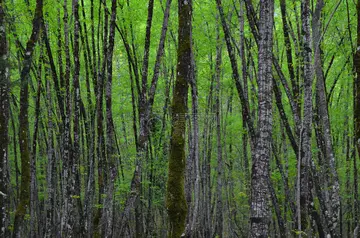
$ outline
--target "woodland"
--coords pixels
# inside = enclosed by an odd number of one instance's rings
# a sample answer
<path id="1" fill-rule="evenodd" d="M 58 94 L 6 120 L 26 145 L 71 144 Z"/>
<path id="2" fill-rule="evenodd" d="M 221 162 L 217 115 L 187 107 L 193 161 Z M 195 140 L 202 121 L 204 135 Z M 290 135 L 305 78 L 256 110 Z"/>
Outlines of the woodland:
<path id="1" fill-rule="evenodd" d="M 133 237 L 208 238 L 237 237 L 359 237 L 360 211 L 358 184 L 360 145 L 360 0 L 70 0 L 0 0 L 0 237 Z"/>

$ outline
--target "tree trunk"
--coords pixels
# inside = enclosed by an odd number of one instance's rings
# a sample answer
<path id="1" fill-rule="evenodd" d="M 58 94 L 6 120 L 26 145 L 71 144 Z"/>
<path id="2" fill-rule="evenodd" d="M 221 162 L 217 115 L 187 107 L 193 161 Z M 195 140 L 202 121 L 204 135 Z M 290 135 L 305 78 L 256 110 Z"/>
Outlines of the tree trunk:
<path id="1" fill-rule="evenodd" d="M 253 156 L 251 188 L 251 237 L 265 237 L 269 236 L 269 227 L 271 218 L 270 210 L 268 206 L 269 200 L 269 190 L 268 186 L 269 174 L 269 165 L 271 153 L 272 129 L 272 44 L 272 37 L 274 6 L 274 1 L 270 0 L 271 1 L 262 0 L 260 3 L 260 17 L 259 34 L 260 38 L 259 45 L 259 51 L 258 55 L 259 61 L 258 65 L 259 69 L 258 76 L 258 111 L 258 132 L 259 132 Z"/>
<path id="2" fill-rule="evenodd" d="M 168 233 L 170 238 L 176 238 L 181 237 L 185 229 L 185 223 L 187 212 L 187 206 L 185 198 L 184 184 L 185 160 L 185 139 L 186 123 L 185 116 L 187 104 L 188 87 L 192 74 L 191 70 L 192 56 L 192 0 L 178 0 L 178 7 L 179 24 L 178 29 L 178 60 L 175 87 L 173 94 L 172 111 L 172 123 L 170 147 L 169 167 L 168 176 L 166 196 L 166 207 L 168 211 L 169 219 L 169 229 Z"/>
<path id="3" fill-rule="evenodd" d="M 355 129 L 354 136 L 354 140 L 359 157 L 360 155 L 360 0 L 358 0 L 357 3 L 357 46 L 356 51 L 354 57 L 354 64 L 356 75 L 354 81 L 354 131 Z M 353 164 L 354 170 L 354 179 L 353 177 L 354 183 L 354 227 L 359 227 L 359 223 L 358 216 L 359 209 L 358 186 L 358 176 L 357 161 L 357 157 L 355 153 Z M 357 233 L 359 229 L 357 229 Z M 355 230 L 354 233 L 355 236 Z"/>
<path id="4" fill-rule="evenodd" d="M 215 232 L 214 236 L 223 237 L 223 200 L 222 196 L 223 166 L 222 146 L 221 133 L 221 121 L 220 114 L 221 116 L 220 107 L 221 109 L 220 102 L 220 83 L 221 75 L 222 53 L 222 49 L 220 39 L 219 32 L 217 29 L 217 35 L 216 58 L 215 74 L 216 82 L 215 106 L 216 123 L 217 145 L 217 178 L 216 197 L 217 201 L 216 202 L 216 213 Z"/>
<path id="5" fill-rule="evenodd" d="M 73 216 L 74 231 L 76 236 L 80 236 L 83 234 L 82 219 L 82 208 L 80 196 L 81 194 L 81 187 L 79 175 L 79 166 L 81 153 L 80 152 L 80 106 L 81 102 L 80 87 L 79 77 L 80 73 L 80 46 L 79 42 L 80 28 L 80 22 L 78 8 L 79 10 L 79 4 L 78 0 L 72 0 L 73 11 L 74 19 L 74 48 L 73 52 L 74 58 L 74 70 L 73 83 L 74 99 L 73 97 L 74 104 L 73 133 L 73 149 L 71 158 L 69 162 L 69 167 L 71 171 L 70 181 L 70 192 L 73 196 L 71 197 L 74 211 Z"/>
<path id="6" fill-rule="evenodd" d="M 194 186 L 194 207 L 190 231 L 192 237 L 196 237 L 200 234 L 199 231 L 200 218 L 199 214 L 200 198 L 200 172 L 199 149 L 199 138 L 198 105 L 198 90 L 195 75 L 193 75 L 191 84 L 192 96 L 192 124 L 193 122 L 192 150 L 194 166 L 194 175 L 195 179 Z M 195 63 L 193 62 L 192 66 L 194 67 Z M 195 74 L 194 71 L 191 73 Z"/>
<path id="7" fill-rule="evenodd" d="M 112 65 L 114 45 L 115 33 L 116 9 L 116 0 L 112 0 L 111 12 L 110 27 L 109 42 L 108 46 L 107 69 L 107 79 L 105 93 L 106 91 L 106 106 L 107 144 L 107 153 L 109 164 L 107 174 L 108 172 L 108 181 L 106 191 L 106 197 L 104 205 L 105 211 L 103 214 L 102 222 L 105 224 L 103 234 L 104 237 L 113 237 L 113 221 L 114 223 L 113 205 L 114 195 L 113 197 L 114 189 L 114 184 L 117 177 L 116 164 L 116 159 L 117 157 L 115 148 L 116 142 L 115 131 L 112 113 Z"/>
<path id="8" fill-rule="evenodd" d="M 64 83 L 65 93 L 65 116 L 63 136 L 63 151 L 62 155 L 63 163 L 64 167 L 62 175 L 62 194 L 63 198 L 62 203 L 62 207 L 63 211 L 61 225 L 61 234 L 64 236 L 70 236 L 74 235 L 74 216 L 73 212 L 74 206 L 73 202 L 74 202 L 72 186 L 73 179 L 72 178 L 72 153 L 71 130 L 71 121 L 72 109 L 70 85 L 71 69 L 70 48 L 69 30 L 68 17 L 67 0 L 64 0 L 63 9 L 64 7 L 64 14 L 63 18 L 64 26 L 65 67 Z"/>
<path id="9" fill-rule="evenodd" d="M 9 142 L 8 131 L 8 125 L 10 109 L 9 95 L 10 89 L 9 71 L 8 60 L 8 45 L 6 35 L 6 31 L 5 8 L 4 0 L 0 0 L 0 112 L 0 172 L 1 170 L 0 179 L 0 237 L 6 237 L 10 234 L 8 228 L 10 219 L 8 210 L 10 202 L 9 190 L 9 183 L 10 179 L 7 175 L 8 155 L 8 146 Z"/>
<path id="10" fill-rule="evenodd" d="M 19 131 L 20 148 L 21 158 L 21 179 L 20 200 L 17 208 L 15 214 L 14 229 L 13 236 L 17 238 L 22 236 L 22 231 L 25 215 L 30 204 L 30 165 L 29 131 L 29 121 L 28 116 L 29 96 L 28 83 L 30 76 L 29 77 L 33 52 L 37 41 L 39 37 L 42 25 L 42 18 L 43 0 L 37 0 L 36 3 L 35 13 L 33 21 L 33 27 L 31 36 L 27 43 L 25 53 L 23 64 L 20 76 L 21 85 L 20 92 L 20 105 L 19 122 L 20 126 Z"/>
<path id="11" fill-rule="evenodd" d="M 311 36 L 310 38 L 310 0 L 302 0 L 302 34 L 303 66 L 304 74 L 303 72 L 304 84 L 304 113 L 300 137 L 300 152 L 298 162 L 298 181 L 297 188 L 298 198 L 297 205 L 298 231 L 306 231 L 308 228 L 308 213 L 309 191 L 309 169 L 312 157 L 311 142 L 311 136 L 312 132 L 311 128 L 312 122 L 312 84 L 313 80 L 312 63 Z"/>
<path id="12" fill-rule="evenodd" d="M 55 217 L 56 212 L 55 210 L 56 192 L 57 188 L 56 183 L 57 183 L 56 170 L 56 162 L 54 144 L 54 139 L 53 132 L 54 124 L 52 118 L 53 116 L 52 111 L 50 105 L 47 110 L 48 118 L 48 122 L 47 126 L 48 132 L 48 146 L 47 157 L 48 161 L 47 166 L 47 190 L 48 198 L 46 202 L 46 215 L 45 234 L 44 236 L 48 238 L 55 236 L 56 232 Z M 47 98 L 47 102 L 51 105 L 53 105 L 51 91 L 50 80 L 48 79 L 48 75 L 50 70 L 45 63 L 45 77 Z"/>
<path id="13" fill-rule="evenodd" d="M 320 120 L 322 132 L 324 139 L 324 145 L 325 173 L 329 176 L 325 177 L 328 178 L 329 187 L 331 187 L 328 192 L 330 196 L 328 201 L 325 201 L 329 211 L 327 222 L 332 236 L 339 237 L 340 198 L 339 193 L 340 187 L 336 167 L 331 132 L 326 93 L 325 85 L 325 81 L 322 68 L 321 51 L 321 14 L 324 3 L 322 0 L 318 0 L 317 2 L 315 11 L 313 15 L 313 21 L 312 25 L 314 52 L 314 68 L 317 81 L 316 82 L 316 95 L 318 114 Z"/>

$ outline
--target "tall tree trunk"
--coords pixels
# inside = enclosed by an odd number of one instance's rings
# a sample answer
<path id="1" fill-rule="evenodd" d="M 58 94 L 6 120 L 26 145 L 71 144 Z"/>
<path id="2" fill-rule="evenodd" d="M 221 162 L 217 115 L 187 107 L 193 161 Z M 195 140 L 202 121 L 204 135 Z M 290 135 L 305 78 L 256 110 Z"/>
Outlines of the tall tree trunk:
<path id="1" fill-rule="evenodd" d="M 243 118 L 246 118 L 245 122 L 246 122 L 250 136 L 251 142 L 251 147 L 254 148 L 255 144 L 255 131 L 252 119 L 250 113 L 249 103 L 247 99 L 245 96 L 244 90 L 240 82 L 240 78 L 237 64 L 234 49 L 231 43 L 231 37 L 229 28 L 226 22 L 226 21 L 221 0 L 215 0 L 216 2 L 220 17 L 223 30 L 225 36 L 225 40 L 229 57 L 230 59 L 232 71 L 232 76 L 240 99 L 242 110 L 242 114 Z"/>
<path id="2" fill-rule="evenodd" d="M 115 36 L 116 12 L 116 0 L 112 0 L 111 12 L 110 27 L 109 41 L 108 46 L 107 69 L 107 79 L 105 93 L 106 91 L 106 106 L 107 144 L 107 154 L 109 163 L 108 170 L 108 181 L 106 191 L 106 199 L 104 205 L 105 211 L 103 214 L 102 222 L 105 223 L 105 229 L 103 232 L 104 237 L 113 237 L 113 221 L 114 223 L 113 205 L 114 195 L 113 197 L 114 189 L 114 184 L 117 177 L 116 164 L 116 159 L 117 157 L 115 148 L 116 142 L 115 131 L 112 113 L 112 65 L 114 45 Z"/>
<path id="3" fill-rule="evenodd" d="M 0 112 L 0 172 L 1 170 L 0 179 L 0 237 L 6 237 L 10 234 L 8 228 L 10 219 L 8 210 L 10 202 L 9 189 L 9 184 L 10 178 L 7 177 L 8 153 L 8 146 L 9 142 L 8 131 L 8 125 L 10 109 L 9 95 L 10 91 L 10 87 L 8 57 L 8 46 L 6 34 L 5 5 L 5 0 L 0 0 Z"/>
<path id="4" fill-rule="evenodd" d="M 96 103 L 97 125 L 97 147 L 98 169 L 98 186 L 99 190 L 98 199 L 98 204 L 100 205 L 97 209 L 96 214 L 94 220 L 94 230 L 95 236 L 100 237 L 101 232 L 104 228 L 104 224 L 101 223 L 101 219 L 103 212 L 103 206 L 106 183 L 107 183 L 107 166 L 108 166 L 106 154 L 106 143 L 104 133 L 104 114 L 103 109 L 104 87 L 107 67 L 106 66 L 107 62 L 108 50 L 107 44 L 108 34 L 108 15 L 106 12 L 106 2 L 99 1 L 99 21 L 102 20 L 101 11 L 101 7 L 104 3 L 104 15 L 103 32 L 100 31 L 100 23 L 98 29 L 98 37 L 101 37 L 102 41 L 103 51 L 103 60 L 101 63 L 100 46 L 100 40 L 98 40 L 97 50 L 98 50 L 98 66 L 96 85 Z"/>
<path id="5" fill-rule="evenodd" d="M 135 76 L 135 80 L 139 96 L 139 132 L 140 130 L 139 137 L 137 137 L 136 122 L 136 116 L 134 94 L 134 90 L 132 78 L 132 74 L 130 75 L 132 92 L 132 98 L 134 121 L 133 125 L 136 141 L 137 152 L 138 154 L 134 174 L 131 183 L 131 193 L 127 199 L 123 215 L 123 218 L 127 218 L 130 208 L 135 205 L 136 221 L 137 226 L 136 231 L 138 237 L 141 237 L 142 233 L 142 215 L 138 207 L 141 188 L 140 178 L 141 178 L 142 161 L 146 157 L 148 138 L 149 140 L 149 123 L 156 90 L 161 62 L 164 52 L 164 48 L 170 13 L 171 0 L 166 0 L 166 5 L 158 48 L 150 88 L 148 88 L 148 71 L 151 30 L 154 2 L 153 0 L 149 0 L 147 25 L 146 29 L 144 53 L 144 57 L 142 69 L 142 78 L 141 89 L 140 89 L 136 55 L 133 44 L 134 56 L 131 56 L 130 47 L 121 33 L 125 46 L 127 52 L 129 64 L 129 72 L 133 69 Z M 121 231 L 127 221 L 123 220 Z M 130 27 L 132 31 L 132 26 L 130 23 Z"/>
<path id="6" fill-rule="evenodd" d="M 217 28 L 217 35 L 216 58 L 215 74 L 216 82 L 215 106 L 216 123 L 217 145 L 217 175 L 216 198 L 216 213 L 215 232 L 214 236 L 223 237 L 223 199 L 222 197 L 223 169 L 222 142 L 221 137 L 221 120 L 220 116 L 221 114 L 220 110 L 221 106 L 220 101 L 220 83 L 221 75 L 222 53 L 222 48 L 219 35 L 219 31 Z"/>
<path id="7" fill-rule="evenodd" d="M 78 0 L 72 0 L 72 9 L 74 17 L 74 48 L 73 52 L 74 58 L 74 74 L 73 78 L 74 104 L 73 133 L 73 147 L 72 156 L 70 161 L 71 177 L 70 186 L 70 190 L 72 195 L 71 199 L 74 207 L 73 221 L 74 225 L 74 231 L 76 236 L 80 236 L 83 234 L 82 219 L 82 209 L 80 196 L 81 192 L 81 187 L 79 175 L 79 166 L 81 153 L 80 152 L 80 106 L 81 102 L 79 77 L 80 73 L 80 53 L 79 55 L 80 47 L 79 41 L 80 31 L 79 6 Z"/>
<path id="8" fill-rule="evenodd" d="M 29 136 L 29 123 L 28 114 L 29 98 L 28 82 L 30 79 L 29 72 L 30 74 L 31 63 L 33 52 L 37 41 L 39 37 L 42 26 L 43 8 L 43 0 L 37 0 L 33 22 L 33 26 L 32 33 L 28 41 L 26 46 L 24 59 L 20 77 L 21 86 L 20 89 L 20 105 L 19 122 L 20 126 L 19 131 L 20 148 L 21 158 L 21 179 L 20 200 L 17 208 L 15 214 L 14 229 L 13 236 L 17 238 L 22 236 L 22 231 L 25 215 L 30 204 L 30 159 Z"/>
<path id="9" fill-rule="evenodd" d="M 147 92 L 148 86 L 148 77 L 149 57 L 151 38 L 151 31 L 152 25 L 154 4 L 154 0 L 149 0 L 148 9 L 148 14 L 145 37 L 145 42 L 143 59 L 141 85 L 141 89 L 139 97 L 139 129 L 138 154 L 136 164 L 136 169 L 135 173 L 137 173 L 135 177 L 137 186 L 135 210 L 136 230 L 136 237 L 142 237 L 143 229 L 142 223 L 143 217 L 141 210 L 141 204 L 140 200 L 141 192 L 141 178 L 143 161 L 145 161 L 147 152 L 148 141 L 149 131 L 149 119 L 150 111 L 148 107 Z"/>
<path id="10" fill-rule="evenodd" d="M 194 186 L 194 207 L 190 231 L 192 237 L 198 237 L 200 233 L 199 224 L 200 224 L 199 220 L 200 220 L 199 212 L 200 202 L 200 172 L 199 149 L 199 138 L 198 105 L 198 91 L 195 73 L 194 70 L 191 72 L 194 74 L 191 78 L 192 105 L 192 121 L 193 125 L 192 148 L 193 161 L 194 165 L 194 179 L 195 177 Z M 195 63 L 193 61 L 192 66 L 194 68 Z"/>
<path id="11" fill-rule="evenodd" d="M 41 52 L 39 59 L 40 66 L 38 68 L 39 71 L 37 77 L 38 77 L 37 82 L 37 90 L 35 100 L 35 113 L 34 130 L 32 144 L 32 151 L 30 163 L 31 176 L 31 183 L 30 206 L 30 237 L 38 237 L 39 235 L 38 230 L 38 226 L 42 226 L 38 221 L 41 219 L 38 215 L 37 210 L 39 206 L 38 202 L 38 194 L 36 170 L 36 158 L 37 142 L 39 127 L 40 113 L 41 87 L 42 66 L 41 63 L 43 63 L 43 52 Z"/>
<path id="12" fill-rule="evenodd" d="M 64 21 L 64 27 L 65 67 L 64 83 L 65 93 L 65 116 L 63 136 L 63 152 L 62 156 L 63 162 L 64 167 L 62 175 L 62 194 L 63 198 L 62 203 L 63 215 L 62 213 L 61 231 L 62 236 L 70 236 L 74 235 L 74 219 L 75 219 L 73 211 L 74 209 L 74 201 L 72 185 L 73 181 L 72 174 L 72 152 L 71 129 L 71 119 L 72 111 L 70 78 L 71 76 L 71 69 L 70 46 L 70 37 L 68 19 L 68 4 L 67 0 L 64 0 L 63 8 L 64 10 L 63 23 Z"/>
<path id="13" fill-rule="evenodd" d="M 297 205 L 298 231 L 306 231 L 308 228 L 308 218 L 309 188 L 309 169 L 312 157 L 311 142 L 311 136 L 312 132 L 311 128 L 312 124 L 312 84 L 313 80 L 312 57 L 310 29 L 310 0 L 302 0 L 302 34 L 303 66 L 304 74 L 303 72 L 304 84 L 304 112 L 300 137 L 300 152 L 298 162 L 298 166 Z"/>
<path id="14" fill-rule="evenodd" d="M 259 43 L 258 64 L 259 69 L 258 74 L 258 128 L 258 136 L 253 157 L 251 191 L 251 237 L 265 237 L 269 236 L 269 227 L 271 218 L 270 214 L 270 210 L 268 206 L 269 200 L 269 190 L 268 186 L 269 174 L 269 164 L 271 153 L 272 129 L 272 55 L 272 34 L 274 14 L 274 1 L 260 0 L 260 18 L 259 33 L 260 39 Z"/>
<path id="15" fill-rule="evenodd" d="M 316 82 L 316 95 L 318 114 L 321 123 L 322 133 L 324 140 L 324 144 L 325 152 L 324 150 L 325 166 L 325 173 L 329 176 L 327 176 L 330 189 L 329 190 L 329 200 L 325 201 L 329 211 L 327 222 L 332 236 L 339 237 L 339 230 L 340 221 L 339 223 L 340 209 L 340 194 L 339 196 L 340 188 L 339 179 L 337 173 L 331 133 L 330 123 L 326 93 L 324 76 L 322 67 L 321 50 L 321 15 L 324 4 L 323 0 L 318 0 L 316 6 L 313 16 L 312 26 L 314 51 L 314 68 L 317 81 Z"/>
<path id="16" fill-rule="evenodd" d="M 358 0 L 357 3 L 357 46 L 356 51 L 354 57 L 354 66 L 356 71 L 356 75 L 354 81 L 354 130 L 355 128 L 354 136 L 354 140 L 359 157 L 360 155 L 360 0 Z M 358 215 L 359 209 L 358 186 L 358 178 L 357 157 L 355 153 L 353 164 L 354 170 L 354 225 L 357 229 L 357 234 L 359 231 L 359 224 Z M 355 236 L 355 230 L 354 233 Z"/>
<path id="17" fill-rule="evenodd" d="M 240 24 L 240 55 L 242 68 L 242 72 L 244 92 L 244 97 L 246 101 L 249 101 L 248 94 L 248 72 L 246 59 L 245 52 L 245 36 L 244 27 L 245 23 L 244 8 L 244 3 L 242 0 L 238 0 L 240 1 L 239 26 Z M 243 160 L 246 179 L 247 186 L 246 191 L 247 189 L 247 194 L 249 194 L 250 182 L 250 174 L 248 152 L 247 154 L 248 148 L 247 150 L 248 144 L 248 139 L 249 137 L 247 133 L 246 120 L 246 116 L 245 118 L 243 113 L 243 119 L 242 117 L 243 124 L 243 128 L 244 132 L 242 140 L 243 152 Z M 250 203 L 250 198 L 249 201 Z"/>
<path id="18" fill-rule="evenodd" d="M 184 233 L 185 227 L 185 223 L 187 212 L 187 206 L 185 198 L 184 184 L 185 160 L 185 139 L 186 123 L 185 116 L 187 105 L 188 87 L 192 74 L 191 70 L 192 56 L 192 0 L 178 0 L 178 15 L 179 19 L 178 34 L 178 49 L 177 70 L 175 88 L 173 93 L 172 112 L 172 123 L 170 147 L 169 167 L 168 176 L 166 196 L 166 207 L 168 211 L 169 219 L 169 229 L 168 233 L 170 238 L 178 238 Z"/>
<path id="19" fill-rule="evenodd" d="M 52 98 L 51 85 L 48 76 L 50 70 L 48 67 L 47 61 L 45 64 L 45 76 L 47 100 L 48 104 L 49 104 L 47 113 L 48 115 L 48 122 L 47 126 L 48 132 L 48 142 L 47 161 L 48 159 L 47 168 L 47 190 L 48 198 L 46 202 L 46 215 L 45 234 L 44 236 L 48 238 L 55 236 L 56 229 L 55 224 L 55 217 L 56 212 L 55 208 L 55 204 L 56 196 L 55 198 L 57 188 L 56 183 L 57 183 L 56 170 L 56 161 L 54 145 L 54 135 L 53 129 L 54 127 L 52 110 L 51 109 L 51 105 L 53 105 Z"/>
<path id="20" fill-rule="evenodd" d="M 292 86 L 292 90 L 294 99 L 297 102 L 299 102 L 299 96 L 300 98 L 299 91 L 299 87 L 295 74 L 292 52 L 292 48 L 290 40 L 289 27 L 287 20 L 286 5 L 286 0 L 281 0 L 280 3 L 282 21 L 283 29 L 284 40 L 286 52 L 287 62 L 287 66 Z M 300 103 L 297 103 L 297 108 L 296 108 L 299 115 L 300 115 Z M 297 130 L 296 135 L 298 135 L 298 131 Z"/>

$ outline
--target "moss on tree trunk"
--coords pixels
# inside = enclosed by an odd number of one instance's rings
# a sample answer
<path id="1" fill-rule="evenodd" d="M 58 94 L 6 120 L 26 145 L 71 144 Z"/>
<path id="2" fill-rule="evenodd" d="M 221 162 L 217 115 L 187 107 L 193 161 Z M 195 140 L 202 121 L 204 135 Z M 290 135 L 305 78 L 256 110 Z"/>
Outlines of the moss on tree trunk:
<path id="1" fill-rule="evenodd" d="M 185 229 L 185 223 L 187 212 L 187 206 L 185 197 L 184 184 L 185 179 L 184 176 L 186 164 L 185 153 L 185 138 L 186 124 L 185 117 L 188 93 L 188 83 L 192 74 L 191 60 L 192 54 L 191 31 L 192 23 L 191 19 L 192 15 L 192 0 L 179 0 L 178 3 L 179 27 L 178 32 L 178 55 L 177 74 L 174 92 L 173 91 L 172 114 L 172 124 L 170 148 L 169 168 L 168 175 L 167 190 L 166 205 L 169 217 L 169 237 L 181 237 Z"/>

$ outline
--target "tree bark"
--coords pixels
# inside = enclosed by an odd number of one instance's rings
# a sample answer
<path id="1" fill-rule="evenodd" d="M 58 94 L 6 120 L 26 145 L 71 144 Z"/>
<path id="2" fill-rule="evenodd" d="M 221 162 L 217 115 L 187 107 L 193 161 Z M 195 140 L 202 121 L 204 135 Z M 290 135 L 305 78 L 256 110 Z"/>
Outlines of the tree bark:
<path id="1" fill-rule="evenodd" d="M 74 99 L 73 97 L 74 104 L 73 133 L 73 149 L 71 158 L 69 166 L 71 170 L 70 192 L 73 196 L 71 197 L 74 208 L 73 218 L 74 230 L 76 236 L 81 236 L 84 232 L 83 228 L 82 219 L 82 208 L 80 196 L 81 194 L 81 182 L 79 176 L 79 168 L 81 152 L 80 151 L 80 105 L 81 103 L 80 86 L 79 78 L 80 74 L 80 45 L 79 41 L 80 35 L 79 3 L 78 0 L 72 0 L 72 9 L 74 17 L 74 48 L 73 52 L 74 58 L 74 70 L 73 83 Z"/>
<path id="2" fill-rule="evenodd" d="M 268 205 L 269 201 L 269 190 L 268 186 L 269 174 L 269 165 L 271 153 L 272 129 L 272 55 L 272 40 L 274 12 L 274 1 L 270 0 L 271 1 L 262 0 L 260 3 L 259 48 L 258 57 L 259 61 L 258 65 L 259 69 L 258 74 L 258 132 L 258 136 L 253 157 L 251 188 L 251 237 L 265 237 L 269 236 L 269 226 L 271 219 L 270 214 L 270 210 Z"/>
<path id="3" fill-rule="evenodd" d="M 308 228 L 308 216 L 309 190 L 309 169 L 312 157 L 311 143 L 312 125 L 312 84 L 313 80 L 312 57 L 310 30 L 310 0 L 302 0 L 302 12 L 301 16 L 302 20 L 302 44 L 303 62 L 304 94 L 304 113 L 300 135 L 300 152 L 298 162 L 298 181 L 297 188 L 299 201 L 297 201 L 298 231 L 306 231 Z"/>
<path id="4" fill-rule="evenodd" d="M 313 34 L 314 56 L 314 69 L 317 81 L 316 82 L 316 89 L 317 110 L 321 125 L 322 133 L 324 140 L 324 145 L 325 173 L 329 176 L 325 177 L 329 179 L 328 183 L 331 189 L 328 190 L 330 200 L 325 201 L 329 211 L 327 219 L 327 223 L 332 236 L 339 237 L 340 224 L 339 220 L 340 212 L 340 195 L 339 197 L 340 187 L 335 161 L 332 138 L 330 123 L 324 76 L 322 68 L 321 49 L 320 45 L 321 43 L 321 14 L 324 3 L 322 0 L 318 0 L 316 6 L 313 16 L 312 29 Z"/>
<path id="5" fill-rule="evenodd" d="M 356 51 L 354 57 L 354 66 L 356 74 L 354 81 L 354 131 L 355 129 L 354 136 L 354 140 L 358 154 L 360 156 L 360 0 L 358 0 L 357 3 L 357 46 Z M 353 177 L 354 185 L 354 227 L 359 227 L 359 223 L 358 216 L 359 209 L 358 186 L 358 178 L 357 157 L 355 153 L 353 164 L 354 170 L 354 179 Z M 357 234 L 359 229 L 355 229 Z M 354 235 L 355 237 L 355 230 Z"/>
<path id="6" fill-rule="evenodd" d="M 6 34 L 7 30 L 6 26 L 5 11 L 5 0 L 0 0 L 0 112 L 0 172 L 0 218 L 0 237 L 6 237 L 10 234 L 8 228 L 10 219 L 9 214 L 9 203 L 10 199 L 9 192 L 9 183 L 10 179 L 7 175 L 8 155 L 8 146 L 9 142 L 8 131 L 9 125 L 8 125 L 10 109 L 9 95 L 10 91 L 10 87 L 8 57 L 8 46 Z"/>
<path id="7" fill-rule="evenodd" d="M 217 145 L 217 175 L 216 198 L 216 213 L 215 232 L 214 236 L 223 237 L 223 200 L 222 196 L 223 166 L 222 146 L 221 133 L 221 121 L 220 114 L 221 116 L 220 107 L 221 107 L 220 102 L 220 83 L 221 75 L 222 53 L 222 49 L 220 39 L 219 32 L 217 29 L 217 35 L 216 58 L 215 74 L 216 82 L 215 106 L 216 123 Z"/>
<path id="8" fill-rule="evenodd" d="M 64 21 L 64 27 L 65 67 L 64 81 L 63 83 L 65 90 L 65 116 L 63 136 L 63 145 L 62 156 L 64 167 L 62 174 L 62 194 L 63 198 L 62 203 L 62 207 L 63 211 L 61 225 L 61 234 L 64 236 L 70 236 L 74 235 L 74 212 L 73 214 L 74 207 L 74 203 L 72 183 L 73 183 L 72 172 L 72 152 L 71 129 L 71 118 L 72 113 L 71 92 L 70 80 L 71 74 L 70 42 L 70 37 L 68 19 L 68 4 L 67 0 L 64 0 L 63 8 L 64 10 L 63 23 Z"/>
<path id="9" fill-rule="evenodd" d="M 177 70 L 175 88 L 173 93 L 172 112 L 172 123 L 170 147 L 169 167 L 168 176 L 166 196 L 166 207 L 168 211 L 169 219 L 169 229 L 168 233 L 169 237 L 174 238 L 181 237 L 185 229 L 185 223 L 187 212 L 187 206 L 185 198 L 184 183 L 185 161 L 185 139 L 186 123 L 185 116 L 187 105 L 188 87 L 192 74 L 191 70 L 192 56 L 192 0 L 178 0 L 178 15 L 179 19 L 178 34 L 178 47 L 177 51 L 178 55 L 177 64 Z"/>
<path id="10" fill-rule="evenodd" d="M 56 161 L 54 144 L 54 140 L 53 127 L 54 129 L 53 116 L 52 112 L 50 105 L 47 110 L 48 118 L 48 122 L 47 126 L 48 132 L 48 144 L 47 157 L 48 161 L 47 166 L 47 190 L 48 198 L 46 202 L 46 217 L 45 232 L 44 236 L 48 238 L 55 236 L 56 229 L 55 216 L 56 212 L 55 208 L 56 194 L 57 189 L 56 185 L 57 181 L 56 172 Z M 51 86 L 49 78 L 48 80 L 48 75 L 50 70 L 47 63 L 45 63 L 45 73 L 46 91 L 47 97 L 46 97 L 48 104 L 53 106 L 51 91 Z"/>
<path id="11" fill-rule="evenodd" d="M 21 179 L 20 200 L 15 213 L 14 229 L 13 236 L 17 238 L 23 236 L 21 235 L 25 215 L 30 204 L 30 159 L 29 136 L 29 121 L 28 117 L 29 97 L 28 82 L 30 78 L 29 73 L 30 73 L 31 63 L 33 52 L 41 31 L 43 18 L 43 0 L 37 0 L 33 22 L 32 33 L 27 43 L 25 53 L 24 59 L 20 76 L 21 87 L 20 90 L 20 105 L 19 122 L 20 126 L 19 131 L 20 148 L 21 158 Z"/>
<path id="12" fill-rule="evenodd" d="M 117 157 L 115 148 L 116 142 L 115 131 L 112 112 L 112 65 L 114 45 L 115 36 L 116 12 L 116 6 L 117 8 L 116 0 L 112 0 L 111 13 L 110 26 L 109 41 L 108 46 L 107 69 L 107 80 L 105 88 L 106 106 L 106 122 L 107 128 L 106 132 L 107 136 L 107 155 L 109 163 L 108 170 L 108 181 L 106 191 L 106 197 L 104 205 L 105 211 L 103 214 L 102 222 L 104 225 L 103 237 L 113 237 L 113 224 L 114 220 L 113 207 L 113 203 L 114 199 L 113 195 L 114 191 L 114 184 L 117 177 L 116 164 L 116 159 Z"/>

